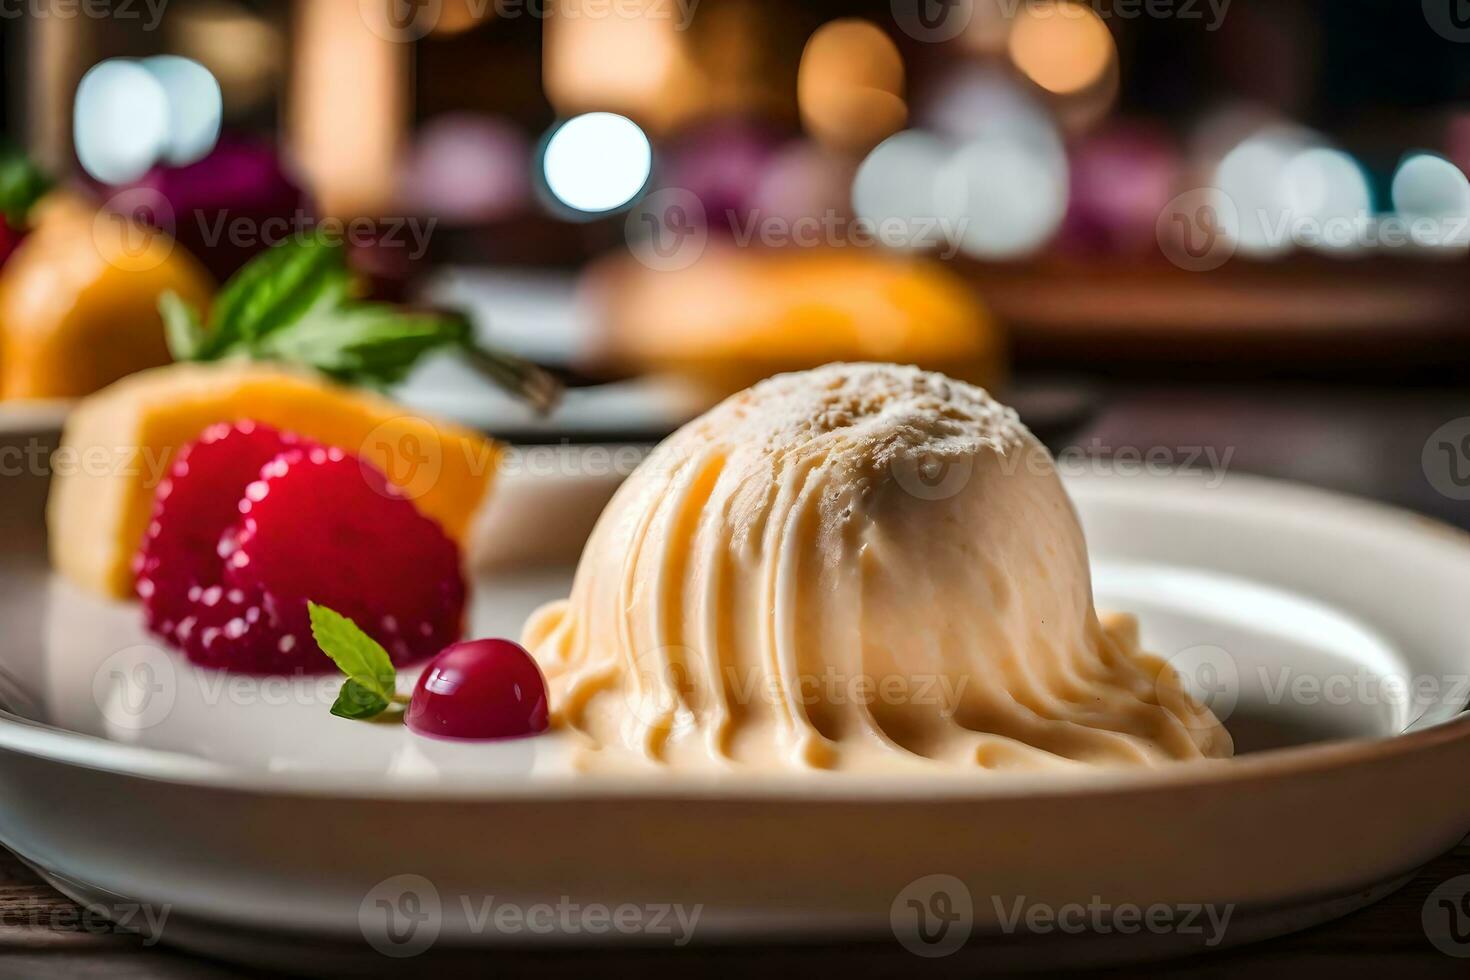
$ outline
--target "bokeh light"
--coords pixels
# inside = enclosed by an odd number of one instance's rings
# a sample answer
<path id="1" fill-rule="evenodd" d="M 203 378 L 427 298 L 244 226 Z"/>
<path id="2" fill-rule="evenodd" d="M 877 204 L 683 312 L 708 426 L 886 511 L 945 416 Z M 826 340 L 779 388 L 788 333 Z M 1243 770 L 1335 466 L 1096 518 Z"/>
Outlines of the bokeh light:
<path id="1" fill-rule="evenodd" d="M 98 63 L 84 75 L 77 89 L 73 118 L 75 151 L 83 170 L 102 183 L 117 184 L 129 182 L 143 175 L 168 148 L 170 136 L 170 105 L 166 89 L 155 75 L 135 60 L 114 59 Z"/>
<path id="2" fill-rule="evenodd" d="M 1108 28 L 1097 13 L 1087 6 L 1068 0 L 1037 0 L 1020 6 L 1008 40 L 1008 50 L 1017 68 L 1040 87 L 1056 94 L 1065 95 L 1082 91 L 1102 79 L 1116 61 L 1116 45 Z"/>
<path id="3" fill-rule="evenodd" d="M 546 144 L 542 165 L 547 188 L 558 201 L 574 210 L 591 213 L 611 211 L 630 202 L 646 184 L 652 170 L 652 150 L 648 137 L 632 120 L 614 113 L 594 112 L 571 118 L 555 130 Z"/>
<path id="4" fill-rule="evenodd" d="M 1071 199 L 1064 229 L 1065 244 L 1077 255 L 1100 249 L 1122 252 L 1140 252 L 1157 248 L 1156 231 L 1157 218 L 1180 187 L 1182 165 L 1178 149 L 1164 128 L 1137 122 L 1119 122 L 1104 127 L 1077 140 L 1072 146 L 1071 167 Z"/>
<path id="5" fill-rule="evenodd" d="M 1411 233 L 1418 244 L 1452 250 L 1462 250 L 1470 245 L 1470 180 L 1453 162 L 1435 154 L 1419 152 L 1406 156 L 1394 174 L 1390 192 L 1394 210 L 1412 223 L 1427 218 L 1435 224 L 1433 230 L 1426 234 L 1411 227 Z"/>
<path id="6" fill-rule="evenodd" d="M 1404 216 L 1450 217 L 1455 218 L 1470 217 L 1470 182 L 1455 164 L 1440 156 L 1422 152 L 1408 155 L 1401 163 L 1394 175 L 1391 187 L 1392 202 L 1395 210 Z"/>
<path id="7" fill-rule="evenodd" d="M 146 59 L 140 64 L 161 83 L 167 97 L 169 110 L 169 129 L 163 156 L 167 162 L 176 165 L 184 165 L 203 158 L 212 150 L 219 138 L 223 111 L 221 86 L 205 65 L 191 59 L 173 55 L 163 55 Z"/>
<path id="8" fill-rule="evenodd" d="M 1350 252 L 1356 250 L 1362 243 L 1355 234 L 1343 239 L 1343 234 L 1361 226 L 1372 213 L 1372 198 L 1366 174 L 1356 160 L 1343 151 L 1322 147 L 1314 147 L 1295 154 L 1287 163 L 1282 173 L 1282 193 L 1287 212 L 1292 220 L 1311 219 L 1314 227 L 1323 230 L 1312 247 L 1329 252 Z"/>
<path id="9" fill-rule="evenodd" d="M 853 181 L 854 165 L 849 157 L 823 148 L 808 141 L 796 140 L 789 143 L 773 155 L 751 194 L 749 203 L 753 210 L 766 218 L 791 221 L 810 216 L 836 215 L 845 216 L 850 210 L 849 189 Z"/>
<path id="10" fill-rule="evenodd" d="M 1069 164 L 1060 136 L 1047 118 L 1022 115 L 994 119 L 977 135 L 950 157 L 936 178 L 936 209 L 960 232 L 962 249 L 969 255 L 987 259 L 1007 259 L 1029 254 L 1044 245 L 1057 231 L 1066 212 L 1069 196 Z"/>
<path id="11" fill-rule="evenodd" d="M 859 166 L 852 188 L 852 207 L 858 216 L 876 225 L 896 219 L 911 223 L 936 218 L 935 180 L 948 159 L 951 150 L 943 141 L 927 132 L 908 130 L 891 137 L 875 148 Z"/>
<path id="12" fill-rule="evenodd" d="M 963 63 L 949 72 L 935 85 L 920 114 L 925 126 L 952 140 L 966 141 L 1000 130 L 1046 139 L 1056 130 L 1051 114 L 1043 99 L 1009 73 L 988 67 Z"/>
<path id="13" fill-rule="evenodd" d="M 798 78 L 798 100 L 804 125 L 818 140 L 835 147 L 864 151 L 902 127 L 908 115 L 904 97 L 904 65 L 894 42 L 874 24 L 858 19 L 844 19 L 826 23 L 811 36 L 802 55 Z"/>
<path id="14" fill-rule="evenodd" d="M 232 116 L 263 107 L 274 96 L 288 46 L 281 29 L 270 16 L 231 0 L 198 0 L 170 9 L 164 25 L 170 40 L 170 50 L 202 63 L 219 82 L 225 106 Z"/>
<path id="15" fill-rule="evenodd" d="M 673 104 L 680 101 L 677 82 L 688 69 L 683 50 L 684 36 L 677 28 L 677 22 L 649 0 L 624 0 L 630 15 L 610 17 L 597 14 L 597 0 L 564 0 L 547 8 L 551 11 L 545 26 L 543 82 L 547 97 L 560 113 L 571 114 L 596 109 L 625 113 L 667 124 L 675 113 Z"/>
<path id="16" fill-rule="evenodd" d="M 1262 128 L 1243 140 L 1226 154 L 1214 171 L 1213 185 L 1217 192 L 1229 199 L 1239 217 L 1237 244 L 1242 253 L 1262 257 L 1285 253 L 1293 247 L 1289 223 L 1291 202 L 1287 197 L 1286 170 L 1298 155 L 1320 144 L 1320 139 L 1306 131 L 1284 126 Z"/>
<path id="17" fill-rule="evenodd" d="M 521 208 L 530 197 L 532 149 L 519 127 L 506 120 L 453 112 L 430 120 L 419 132 L 416 144 L 405 163 L 400 182 L 401 199 L 413 210 L 459 223 L 503 218 Z"/>

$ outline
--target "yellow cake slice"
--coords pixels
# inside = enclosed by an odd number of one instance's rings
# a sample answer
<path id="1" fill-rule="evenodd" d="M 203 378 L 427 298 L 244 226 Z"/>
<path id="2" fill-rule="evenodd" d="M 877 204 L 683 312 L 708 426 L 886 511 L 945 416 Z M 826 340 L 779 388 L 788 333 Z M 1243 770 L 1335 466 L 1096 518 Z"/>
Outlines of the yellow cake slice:
<path id="1" fill-rule="evenodd" d="M 311 372 L 282 366 L 245 362 L 170 365 L 132 375 L 83 400 L 70 417 L 55 457 L 47 517 L 52 565 L 78 586 L 113 597 L 128 597 L 133 591 L 132 557 L 142 541 L 151 512 L 155 490 L 177 450 L 216 422 L 252 419 L 352 452 L 371 462 L 462 546 L 496 470 L 500 447 L 474 431 L 428 418 L 373 393 L 334 384 Z"/>

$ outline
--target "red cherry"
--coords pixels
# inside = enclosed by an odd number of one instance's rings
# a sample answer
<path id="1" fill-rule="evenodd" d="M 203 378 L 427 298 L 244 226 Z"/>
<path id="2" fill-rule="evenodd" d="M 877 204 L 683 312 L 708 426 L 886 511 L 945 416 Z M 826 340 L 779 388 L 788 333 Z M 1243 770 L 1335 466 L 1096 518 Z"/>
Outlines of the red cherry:
<path id="1" fill-rule="evenodd" d="M 482 639 L 453 644 L 438 654 L 421 674 L 414 689 L 405 719 L 409 728 L 422 735 L 446 738 L 479 740 L 524 737 L 545 731 L 548 726 L 548 700 L 544 678 L 536 662 L 522 646 L 504 639 Z"/>

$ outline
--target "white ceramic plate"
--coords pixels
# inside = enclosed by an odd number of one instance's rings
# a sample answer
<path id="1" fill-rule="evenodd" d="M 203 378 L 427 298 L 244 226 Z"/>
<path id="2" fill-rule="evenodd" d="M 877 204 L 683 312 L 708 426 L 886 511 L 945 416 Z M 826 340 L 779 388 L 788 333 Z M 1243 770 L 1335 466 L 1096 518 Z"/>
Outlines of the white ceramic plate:
<path id="1" fill-rule="evenodd" d="M 1088 477 L 1071 484 L 1093 551 L 1099 605 L 1140 613 L 1146 645 L 1172 658 L 1228 720 L 1242 754 L 1231 763 L 1067 778 L 986 774 L 973 780 L 813 778 L 636 781 L 566 776 L 555 738 L 479 746 L 423 740 L 398 727 L 345 722 L 328 715 L 334 682 L 249 680 L 201 673 L 147 640 L 133 607 L 90 599 L 49 575 L 36 548 L 12 548 L 1 565 L 0 613 L 9 626 L 0 659 L 0 839 L 81 899 L 169 910 L 162 938 L 232 956 L 302 965 L 301 956 L 350 955 L 373 946 L 395 952 L 516 944 L 672 940 L 651 927 L 633 935 L 566 924 L 499 929 L 483 916 L 487 900 L 521 909 L 618 907 L 699 909 L 696 942 L 888 936 L 915 926 L 918 909 L 953 910 L 965 933 L 987 937 L 989 962 L 1054 963 L 1197 949 L 1207 937 L 1177 931 L 1113 937 L 1017 934 L 1004 921 L 1016 902 L 1056 909 L 1079 903 L 1231 907 L 1225 945 L 1308 925 L 1364 904 L 1470 831 L 1470 719 L 1465 716 L 1470 538 L 1398 511 L 1298 487 L 1233 476 L 1217 487 L 1201 475 L 1163 478 Z M 534 604 L 567 591 L 568 566 L 505 568 L 478 583 L 474 633 L 514 635 Z"/>

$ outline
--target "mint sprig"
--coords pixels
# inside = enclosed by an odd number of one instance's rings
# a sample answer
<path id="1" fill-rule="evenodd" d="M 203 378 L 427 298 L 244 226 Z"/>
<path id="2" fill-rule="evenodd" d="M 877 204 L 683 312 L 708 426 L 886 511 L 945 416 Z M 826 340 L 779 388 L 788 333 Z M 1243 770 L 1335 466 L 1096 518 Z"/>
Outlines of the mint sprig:
<path id="1" fill-rule="evenodd" d="M 318 645 L 347 677 L 331 709 L 333 715 L 350 719 L 364 720 L 379 716 L 394 704 L 402 704 L 409 700 L 396 692 L 396 670 L 385 649 L 350 619 L 324 606 L 308 601 L 308 609 L 313 635 Z"/>
<path id="2" fill-rule="evenodd" d="M 53 186 L 52 180 L 18 149 L 9 145 L 0 146 L 0 211 L 9 227 L 18 231 L 28 227 L 28 214 L 33 204 Z"/>
<path id="3" fill-rule="evenodd" d="M 236 357 L 301 364 L 348 383 L 379 387 L 401 381 L 422 355 L 435 350 L 456 350 L 482 375 L 545 412 L 556 404 L 561 386 L 543 370 L 522 359 L 477 345 L 471 323 L 462 313 L 407 310 L 388 304 L 355 299 L 356 283 L 340 244 L 315 236 L 285 241 L 250 261 L 223 286 L 213 302 L 207 320 L 174 292 L 164 292 L 158 303 L 171 353 L 176 360 L 209 361 Z"/>

